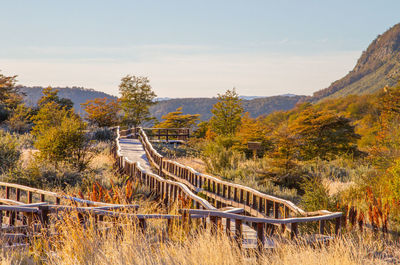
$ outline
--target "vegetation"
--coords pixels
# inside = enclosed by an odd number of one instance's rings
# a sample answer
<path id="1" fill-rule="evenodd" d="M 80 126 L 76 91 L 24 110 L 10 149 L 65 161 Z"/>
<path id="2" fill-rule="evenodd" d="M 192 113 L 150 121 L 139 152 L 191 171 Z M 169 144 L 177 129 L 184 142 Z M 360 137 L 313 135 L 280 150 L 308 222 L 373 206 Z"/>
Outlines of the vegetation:
<path id="1" fill-rule="evenodd" d="M 163 121 L 162 121 L 154 126 L 160 128 L 193 128 L 196 124 L 196 123 L 199 119 L 200 114 L 183 114 L 181 106 L 174 111 L 162 116 Z"/>
<path id="2" fill-rule="evenodd" d="M 121 96 L 120 101 L 121 103 L 121 107 L 124 112 L 123 121 L 126 125 L 137 127 L 148 121 L 153 120 L 150 114 L 149 107 L 155 104 L 154 100 L 156 95 L 152 90 L 147 77 L 139 77 L 127 75 L 126 77 L 122 78 L 121 83 L 119 89 Z"/>
<path id="3" fill-rule="evenodd" d="M 109 127 L 117 125 L 119 120 L 118 113 L 120 110 L 120 106 L 116 100 L 110 100 L 106 98 L 97 98 L 93 100 L 89 100 L 85 103 L 81 104 L 83 106 L 86 113 L 86 118 L 90 124 L 100 127 Z"/>
<path id="4" fill-rule="evenodd" d="M 326 98 L 337 98 L 357 94 L 371 94 L 376 92 L 386 85 L 394 86 L 399 78 L 400 60 L 399 62 L 400 39 L 400 24 L 396 24 L 384 33 L 376 38 L 362 54 L 353 70 L 349 72 L 346 76 L 332 83 L 328 88 L 315 92 L 314 95 L 313 100 L 320 100 Z"/>
<path id="5" fill-rule="evenodd" d="M 210 119 L 212 115 L 211 110 L 217 102 L 217 98 L 178 98 L 174 99 L 159 101 L 154 105 L 150 107 L 150 111 L 159 121 L 165 113 L 174 112 L 178 107 L 182 107 L 183 114 L 200 114 L 201 121 L 205 121 Z M 245 112 L 249 112 L 251 117 L 257 117 L 261 115 L 269 114 L 277 110 L 288 110 L 293 108 L 299 101 L 303 101 L 307 98 L 304 96 L 274 96 L 270 97 L 266 97 L 251 99 L 242 99 L 242 105 Z"/>
<path id="6" fill-rule="evenodd" d="M 9 134 L 4 132 L 0 131 L 0 174 L 2 174 L 8 172 L 8 171 L 16 166 L 19 160 L 21 153 L 20 151 L 18 142 L 16 138 Z"/>
<path id="7" fill-rule="evenodd" d="M 88 144 L 86 140 L 84 131 L 86 128 L 86 124 L 82 121 L 80 117 L 74 114 L 72 110 L 68 110 L 64 107 L 60 106 L 53 102 L 49 102 L 40 108 L 39 112 L 33 117 L 35 125 L 32 132 L 34 136 L 36 136 L 35 146 L 40 152 L 38 157 L 44 160 L 50 161 L 55 163 L 56 167 L 61 163 L 66 162 L 72 165 L 78 169 L 83 170 L 88 162 L 87 152 Z"/>
<path id="8" fill-rule="evenodd" d="M 53 87 L 53 89 L 57 90 L 59 98 L 65 98 L 70 99 L 73 103 L 75 111 L 79 114 L 84 113 L 83 107 L 81 105 L 89 100 L 93 100 L 97 98 L 103 98 L 105 97 L 110 100 L 115 100 L 118 98 L 103 92 L 92 90 L 94 89 L 87 89 L 80 87 Z M 26 105 L 32 108 L 36 106 L 36 105 L 39 100 L 43 95 L 42 91 L 43 91 L 44 87 L 35 87 L 17 86 L 20 93 L 22 93 Z"/>
<path id="9" fill-rule="evenodd" d="M 53 87 L 48 87 L 43 89 L 42 94 L 43 92 L 43 95 L 39 100 L 37 103 L 38 107 L 41 108 L 47 104 L 51 102 L 53 102 L 67 110 L 71 110 L 73 107 L 73 103 L 70 99 L 64 98 L 59 98 L 58 93 L 59 91 L 56 89 L 51 88 Z"/>
<path id="10" fill-rule="evenodd" d="M 210 129 L 218 135 L 223 135 L 228 136 L 235 134 L 235 133 L 241 122 L 243 112 L 243 108 L 239 96 L 234 89 L 232 90 L 227 90 L 225 94 L 221 95 L 220 93 L 218 96 L 218 101 L 213 107 L 212 111 L 213 115 L 210 120 Z"/>

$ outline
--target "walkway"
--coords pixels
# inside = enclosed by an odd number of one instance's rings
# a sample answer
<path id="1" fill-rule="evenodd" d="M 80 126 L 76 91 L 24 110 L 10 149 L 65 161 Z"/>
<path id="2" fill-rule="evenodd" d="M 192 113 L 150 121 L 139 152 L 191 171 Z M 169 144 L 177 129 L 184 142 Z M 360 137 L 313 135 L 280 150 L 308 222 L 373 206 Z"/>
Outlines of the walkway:
<path id="1" fill-rule="evenodd" d="M 151 172 L 151 167 L 147 158 L 145 152 L 141 143 L 138 139 L 129 139 L 123 138 L 118 140 L 121 148 L 121 155 L 129 159 L 130 161 L 135 162 L 139 162 L 142 168 L 146 170 Z"/>
<path id="2" fill-rule="evenodd" d="M 141 143 L 138 139 L 134 139 L 120 138 L 119 142 L 121 149 L 121 155 L 127 158 L 133 162 L 139 162 L 142 167 L 146 170 L 149 170 L 151 173 L 151 167 L 147 158 L 145 152 Z M 254 229 L 253 229 L 247 225 L 243 224 L 243 248 L 255 248 L 257 244 L 257 235 Z M 274 245 L 272 240 L 268 239 L 266 241 L 265 248 L 270 248 Z M 231 228 L 233 235 L 235 232 L 235 228 L 232 224 Z M 225 230 L 225 220 L 223 220 L 223 226 Z"/>

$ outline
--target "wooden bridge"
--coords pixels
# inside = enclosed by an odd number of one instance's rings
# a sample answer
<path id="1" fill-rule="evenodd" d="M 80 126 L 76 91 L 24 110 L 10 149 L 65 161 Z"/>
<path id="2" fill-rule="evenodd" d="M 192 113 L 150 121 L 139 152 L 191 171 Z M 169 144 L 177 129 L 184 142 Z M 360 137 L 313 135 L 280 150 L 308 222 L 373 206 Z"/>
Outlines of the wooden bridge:
<path id="1" fill-rule="evenodd" d="M 265 194 L 245 186 L 224 181 L 215 177 L 200 173 L 189 167 L 163 157 L 154 149 L 144 129 L 137 128 L 121 131 L 117 130 L 116 146 L 113 150 L 119 168 L 126 174 L 137 179 L 152 190 L 167 206 L 176 201 L 178 197 L 183 197 L 190 202 L 190 209 L 182 209 L 181 213 L 187 218 L 197 218 L 202 215 L 202 219 L 208 218 L 208 222 L 204 220 L 204 224 L 209 223 L 214 227 L 224 227 L 229 236 L 234 236 L 240 246 L 245 242 L 250 242 L 252 238 L 256 238 L 255 242 L 259 249 L 264 248 L 267 241 L 277 234 L 281 236 L 287 234 L 289 238 L 295 238 L 300 232 L 299 225 L 316 221 L 319 225 L 319 234 L 314 238 L 326 239 L 325 235 L 332 236 L 340 233 L 342 213 L 323 210 L 315 212 L 306 212 L 289 201 Z M 144 169 L 139 161 L 135 160 L 136 154 L 126 153 L 124 146 L 119 143 L 129 138 L 135 146 L 139 140 L 144 148 L 141 152 L 145 152 L 147 159 L 145 163 L 146 167 L 151 166 L 157 174 Z M 225 211 L 226 207 L 233 207 L 233 212 Z"/>
<path id="2" fill-rule="evenodd" d="M 0 239 L 2 243 L 0 248 L 26 248 L 31 240 L 44 228 L 49 229 L 53 221 L 62 219 L 63 213 L 74 211 L 83 225 L 91 218 L 97 223 L 112 221 L 115 226 L 121 218 L 130 220 L 139 226 L 146 233 L 147 221 L 153 219 L 162 219 L 166 221 L 163 232 L 168 239 L 168 233 L 172 231 L 174 224 L 178 223 L 190 230 L 192 226 L 199 227 L 211 227 L 212 232 L 223 231 L 243 248 L 255 248 L 261 249 L 273 247 L 276 237 L 286 237 L 290 239 L 302 234 L 301 224 L 319 223 L 319 233 L 312 240 L 325 240 L 339 233 L 342 213 L 334 213 L 322 210 L 317 212 L 305 212 L 289 201 L 264 194 L 248 187 L 228 182 L 197 172 L 191 168 L 162 157 L 153 147 L 145 130 L 139 128 L 132 130 L 119 131 L 116 127 L 117 136 L 111 152 L 115 155 L 116 167 L 123 173 L 130 176 L 149 188 L 167 208 L 177 204 L 180 212 L 176 215 L 164 214 L 137 214 L 139 205 L 121 205 L 90 201 L 62 194 L 10 183 L 0 182 Z"/>

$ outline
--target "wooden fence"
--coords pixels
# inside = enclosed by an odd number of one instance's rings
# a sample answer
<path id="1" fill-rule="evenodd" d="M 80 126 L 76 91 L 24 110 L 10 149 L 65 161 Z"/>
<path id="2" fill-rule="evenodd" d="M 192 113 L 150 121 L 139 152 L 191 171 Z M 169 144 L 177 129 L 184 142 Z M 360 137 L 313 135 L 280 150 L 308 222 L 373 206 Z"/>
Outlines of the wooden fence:
<path id="1" fill-rule="evenodd" d="M 190 218 L 209 218 L 211 223 L 218 227 L 221 219 L 225 219 L 227 232 L 229 231 L 231 220 L 235 222 L 235 238 L 242 243 L 242 224 L 248 224 L 256 230 L 260 249 L 264 247 L 265 235 L 270 236 L 275 232 L 283 232 L 288 231 L 291 237 L 297 236 L 299 223 L 319 222 L 319 233 L 324 234 L 327 220 L 334 221 L 334 235 L 340 232 L 342 212 L 335 213 L 323 210 L 315 212 L 305 212 L 291 202 L 265 194 L 245 186 L 224 181 L 208 175 L 202 174 L 190 168 L 173 161 L 164 158 L 154 149 L 144 130 L 138 127 L 138 133 L 134 135 L 122 131 L 120 135 L 118 128 L 115 148 L 113 150 L 119 168 L 126 174 L 137 179 L 156 193 L 166 205 L 173 203 L 179 198 L 184 198 L 190 202 L 187 208 L 180 211 Z M 148 172 L 142 168 L 138 162 L 134 162 L 121 155 L 119 143 L 119 137 L 133 137 L 137 135 L 140 140 L 150 163 L 159 174 Z M 252 216 L 246 216 L 235 213 L 226 213 L 217 209 L 228 206 L 238 208 Z M 206 196 L 207 200 L 202 198 Z M 170 178 L 166 179 L 161 176 Z"/>
<path id="2" fill-rule="evenodd" d="M 133 128 L 121 131 L 120 132 L 121 136 L 124 137 L 128 137 L 130 136 L 134 137 L 138 135 L 141 129 L 147 132 L 146 135 L 149 137 L 147 138 L 156 139 L 160 141 L 163 140 L 167 141 L 173 140 L 186 141 L 189 139 L 190 135 L 190 129 L 188 128 L 141 128 L 137 127 L 139 128 Z"/>

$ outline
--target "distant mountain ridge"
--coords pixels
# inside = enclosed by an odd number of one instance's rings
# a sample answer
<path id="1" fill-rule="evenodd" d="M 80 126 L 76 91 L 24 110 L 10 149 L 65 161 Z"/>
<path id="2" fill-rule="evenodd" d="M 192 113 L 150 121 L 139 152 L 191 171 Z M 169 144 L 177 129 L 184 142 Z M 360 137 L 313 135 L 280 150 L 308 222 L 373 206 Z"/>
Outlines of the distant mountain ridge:
<path id="1" fill-rule="evenodd" d="M 208 120 L 212 115 L 211 110 L 214 104 L 218 102 L 217 98 L 175 98 L 177 99 L 172 99 L 160 101 L 155 105 L 149 108 L 151 112 L 159 121 L 162 116 L 170 112 L 175 111 L 178 107 L 182 107 L 183 112 L 186 114 L 201 114 L 201 120 Z M 242 99 L 242 103 L 245 111 L 250 113 L 253 118 L 261 115 L 265 115 L 278 110 L 288 110 L 293 108 L 298 103 L 304 101 L 309 97 L 305 96 L 290 95 L 286 96 L 258 97 L 252 99 Z"/>
<path id="2" fill-rule="evenodd" d="M 105 97 L 111 99 L 116 99 L 117 97 L 108 94 L 103 92 L 97 91 L 93 89 L 87 89 L 80 87 L 53 87 L 59 90 L 58 94 L 60 98 L 66 98 L 71 99 L 74 104 L 74 108 L 77 113 L 82 114 L 83 110 L 80 103 L 84 103 L 88 100 L 92 100 L 96 98 L 103 98 Z M 19 86 L 19 90 L 25 94 L 25 102 L 30 106 L 34 106 L 43 95 L 42 93 L 43 87 L 36 86 L 34 87 Z"/>
<path id="3" fill-rule="evenodd" d="M 346 76 L 332 83 L 329 87 L 316 92 L 312 95 L 314 100 L 320 100 L 324 98 L 331 98 L 344 96 L 352 94 L 369 94 L 377 91 L 387 85 L 392 86 L 400 79 L 400 23 L 395 25 L 374 40 L 362 54 L 353 70 L 349 72 Z"/>
<path id="4" fill-rule="evenodd" d="M 200 114 L 202 120 L 208 120 L 212 115 L 211 110 L 213 106 L 217 101 L 217 98 L 156 98 L 157 104 L 156 104 L 149 108 L 153 116 L 154 116 L 160 121 L 162 116 L 177 109 L 177 108 L 182 107 L 185 114 Z M 292 108 L 300 101 L 303 101 L 308 97 L 304 96 L 291 95 L 266 97 L 248 96 L 243 96 L 242 99 L 244 110 L 249 113 L 254 117 L 270 113 L 277 110 L 288 110 Z M 117 97 L 98 91 L 91 89 L 87 89 L 80 87 L 53 87 L 59 90 L 59 97 L 71 99 L 74 104 L 74 108 L 77 113 L 82 114 L 84 113 L 80 103 L 84 103 L 88 100 L 92 100 L 96 98 L 103 98 L 116 99 Z M 29 106 L 34 106 L 42 95 L 42 91 L 43 87 L 33 87 L 19 86 L 20 91 L 26 94 L 25 101 Z"/>

